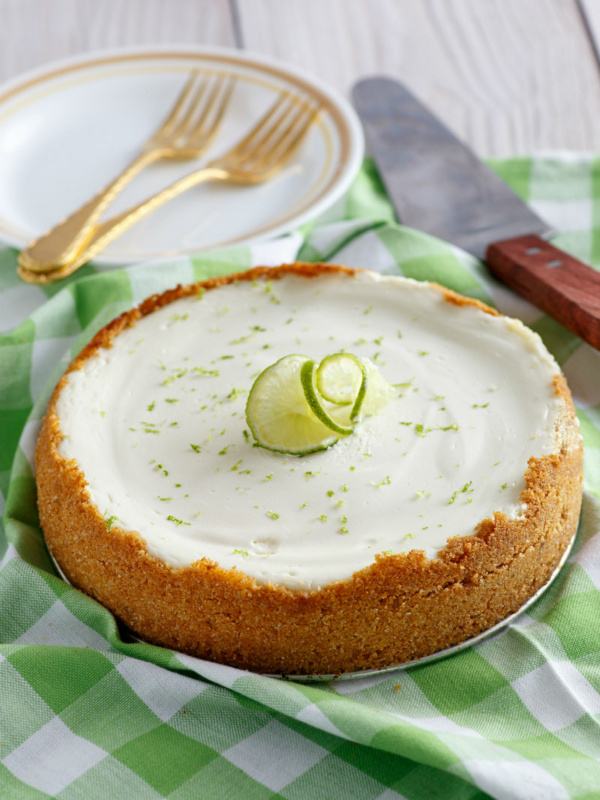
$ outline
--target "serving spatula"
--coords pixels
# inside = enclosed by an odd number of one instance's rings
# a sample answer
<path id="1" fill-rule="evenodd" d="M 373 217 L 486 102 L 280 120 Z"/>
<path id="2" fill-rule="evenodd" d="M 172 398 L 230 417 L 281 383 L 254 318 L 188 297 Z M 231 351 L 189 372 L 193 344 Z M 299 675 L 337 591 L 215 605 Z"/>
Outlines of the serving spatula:
<path id="1" fill-rule="evenodd" d="M 489 167 L 482 162 L 400 83 L 385 76 L 363 79 L 353 89 L 353 101 L 364 127 L 369 148 L 399 219 L 402 223 L 454 244 L 482 259 L 497 278 L 594 347 L 600 349 L 600 273 L 551 244 L 546 238 L 552 231 Z"/>

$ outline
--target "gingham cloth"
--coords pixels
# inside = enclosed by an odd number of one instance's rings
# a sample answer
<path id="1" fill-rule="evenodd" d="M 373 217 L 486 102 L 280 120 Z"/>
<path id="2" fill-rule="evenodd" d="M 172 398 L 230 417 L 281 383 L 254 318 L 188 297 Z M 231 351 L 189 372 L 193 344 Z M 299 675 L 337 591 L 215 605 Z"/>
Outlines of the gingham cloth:
<path id="1" fill-rule="evenodd" d="M 0 485 L 5 531 L 0 536 L 0 798 L 194 798 L 412 800 L 493 798 L 533 800 L 600 798 L 600 355 L 496 282 L 476 260 L 437 241 L 397 225 L 372 166 L 367 162 L 348 195 L 318 223 L 272 243 L 117 270 L 86 268 L 76 278 L 50 290 L 23 285 L 15 275 L 16 252 L 0 250 L 0 392 Z M 397 672 L 325 684 L 286 682 L 203 661 L 123 638 L 110 612 L 58 579 L 47 554 L 37 520 L 33 452 L 48 395 L 66 364 L 99 327 L 151 293 L 213 275 L 292 260 L 296 255 L 437 281 L 521 318 L 541 335 L 565 371 L 575 396 L 586 448 L 586 490 L 579 533 L 568 563 L 550 589 L 505 631 L 449 658 Z M 512 160 L 492 165 L 559 231 L 556 243 L 600 268 L 600 160 L 584 155 Z"/>

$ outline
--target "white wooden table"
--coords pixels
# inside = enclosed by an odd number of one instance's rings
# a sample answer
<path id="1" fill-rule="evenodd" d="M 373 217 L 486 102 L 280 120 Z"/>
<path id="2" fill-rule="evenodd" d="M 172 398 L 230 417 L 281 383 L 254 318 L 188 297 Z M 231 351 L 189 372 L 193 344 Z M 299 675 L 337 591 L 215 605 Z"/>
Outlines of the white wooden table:
<path id="1" fill-rule="evenodd" d="M 486 156 L 511 156 L 549 149 L 600 150 L 600 26 L 600 0 L 0 0 L 0 82 L 50 61 L 90 51 L 140 44 L 166 43 L 207 44 L 242 48 L 286 60 L 327 80 L 346 95 L 357 77 L 383 72 L 401 79 L 479 154 Z"/>

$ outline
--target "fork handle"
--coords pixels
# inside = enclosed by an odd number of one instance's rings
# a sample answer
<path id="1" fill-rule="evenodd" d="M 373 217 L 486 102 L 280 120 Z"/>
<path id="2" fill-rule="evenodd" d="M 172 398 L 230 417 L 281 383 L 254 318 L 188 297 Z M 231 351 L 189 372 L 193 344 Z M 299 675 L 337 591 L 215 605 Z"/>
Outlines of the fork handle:
<path id="1" fill-rule="evenodd" d="M 23 280 L 30 283 L 49 284 L 69 276 L 95 256 L 111 242 L 144 217 L 192 187 L 210 180 L 219 180 L 232 179 L 233 175 L 231 171 L 219 167 L 207 166 L 185 176 L 159 193 L 139 204 L 93 228 L 91 236 L 82 250 L 78 251 L 74 259 L 59 267 L 41 272 L 35 272 L 20 263 L 18 273 Z"/>
<path id="2" fill-rule="evenodd" d="M 41 272 L 62 267 L 70 263 L 91 239 L 95 231 L 95 224 L 106 209 L 139 172 L 149 164 L 161 157 L 161 151 L 155 150 L 142 153 L 134 159 L 124 171 L 107 186 L 82 206 L 25 248 L 19 255 L 18 260 L 19 265 L 28 271 Z"/>

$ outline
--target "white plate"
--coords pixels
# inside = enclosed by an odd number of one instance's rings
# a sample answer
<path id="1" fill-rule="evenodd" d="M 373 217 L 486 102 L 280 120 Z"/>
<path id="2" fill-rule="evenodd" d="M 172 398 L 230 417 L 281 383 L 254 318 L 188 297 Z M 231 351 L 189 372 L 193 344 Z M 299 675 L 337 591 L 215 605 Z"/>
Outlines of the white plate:
<path id="1" fill-rule="evenodd" d="M 274 180 L 251 188 L 209 183 L 194 188 L 147 217 L 110 245 L 96 260 L 111 265 L 186 253 L 277 236 L 301 225 L 323 212 L 345 191 L 362 163 L 363 139 L 361 126 L 350 105 L 325 85 L 295 69 L 269 59 L 233 50 L 173 46 L 105 52 L 56 63 L 2 87 L 0 96 L 0 239 L 17 247 L 24 246 L 92 196 L 133 159 L 141 145 L 164 118 L 194 67 L 237 76 L 235 91 L 211 154 L 225 150 L 253 125 L 282 89 L 289 89 L 321 103 L 322 111 L 294 161 Z M 109 217 L 150 195 L 199 166 L 200 162 L 165 162 L 150 166 L 109 209 Z"/>

